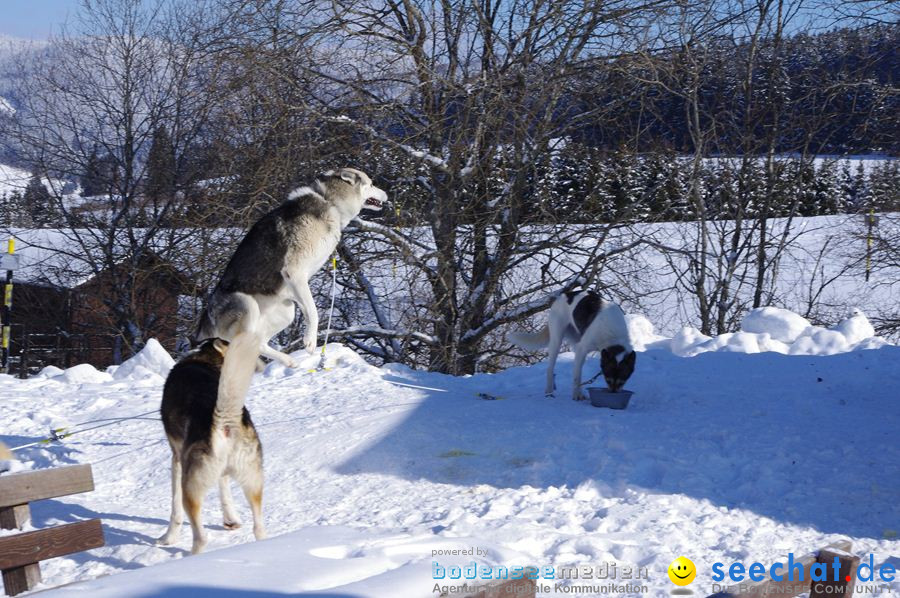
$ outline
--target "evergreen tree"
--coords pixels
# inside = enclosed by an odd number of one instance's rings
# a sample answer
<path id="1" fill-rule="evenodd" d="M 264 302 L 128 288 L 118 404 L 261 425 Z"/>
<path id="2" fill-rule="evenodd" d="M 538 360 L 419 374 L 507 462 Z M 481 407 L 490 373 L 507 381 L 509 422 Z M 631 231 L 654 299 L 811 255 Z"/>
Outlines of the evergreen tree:
<path id="1" fill-rule="evenodd" d="M 850 162 L 846 160 L 841 162 L 841 168 L 839 176 L 840 193 L 843 199 L 843 203 L 847 212 L 857 211 L 861 208 L 864 190 L 864 172 L 858 170 L 855 176 L 851 171 Z"/>
<path id="2" fill-rule="evenodd" d="M 83 173 L 80 178 L 81 192 L 83 197 L 90 197 L 100 195 L 106 192 L 108 187 L 104 182 L 102 168 L 102 163 L 97 153 L 96 147 L 89 156 Z"/>
<path id="3" fill-rule="evenodd" d="M 11 226 L 16 226 L 14 220 L 15 216 L 14 212 L 13 201 L 9 194 L 2 194 L 0 197 L 0 226 L 10 227 Z"/>
<path id="4" fill-rule="evenodd" d="M 869 174 L 870 204 L 876 211 L 894 211 L 900 208 L 900 166 L 896 160 L 883 161 L 872 168 Z"/>
<path id="5" fill-rule="evenodd" d="M 94 197 L 115 194 L 118 181 L 118 166 L 116 158 L 109 153 L 99 154 L 95 148 L 89 156 L 79 182 L 82 188 L 82 197 Z"/>
<path id="6" fill-rule="evenodd" d="M 54 223 L 55 219 L 55 210 L 53 204 L 53 198 L 43 183 L 37 171 L 34 171 L 30 180 L 25 189 L 22 197 L 22 201 L 33 226 L 38 227 L 46 226 Z"/>
<path id="7" fill-rule="evenodd" d="M 844 213 L 846 210 L 845 198 L 842 192 L 840 175 L 833 161 L 826 160 L 822 162 L 817 172 L 814 183 L 815 191 L 817 197 L 816 201 L 820 214 L 835 214 Z"/>
<path id="8" fill-rule="evenodd" d="M 174 146 L 168 132 L 164 126 L 159 126 L 154 131 L 147 161 L 147 170 L 145 184 L 145 193 L 147 197 L 155 201 L 169 200 L 174 196 L 176 187 L 176 163 Z"/>

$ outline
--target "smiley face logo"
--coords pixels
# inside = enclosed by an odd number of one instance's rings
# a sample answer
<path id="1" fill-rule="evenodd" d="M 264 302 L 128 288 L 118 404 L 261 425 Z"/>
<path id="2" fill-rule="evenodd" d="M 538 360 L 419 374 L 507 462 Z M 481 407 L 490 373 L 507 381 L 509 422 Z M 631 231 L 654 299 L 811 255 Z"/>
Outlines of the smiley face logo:
<path id="1" fill-rule="evenodd" d="M 667 571 L 670 579 L 675 585 L 681 586 L 685 586 L 691 583 L 694 579 L 696 575 L 696 568 L 693 562 L 686 557 L 680 556 L 670 564 Z"/>

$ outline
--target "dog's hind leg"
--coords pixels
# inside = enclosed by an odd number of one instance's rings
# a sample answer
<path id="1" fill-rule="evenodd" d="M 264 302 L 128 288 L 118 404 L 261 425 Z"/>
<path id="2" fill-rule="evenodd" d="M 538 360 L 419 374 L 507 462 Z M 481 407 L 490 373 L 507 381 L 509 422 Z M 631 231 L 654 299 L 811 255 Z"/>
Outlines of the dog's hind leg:
<path id="1" fill-rule="evenodd" d="M 545 391 L 545 396 L 553 396 L 555 389 L 554 371 L 558 356 L 561 346 L 565 330 L 559 326 L 550 326 L 550 337 L 548 346 L 549 354 L 547 366 L 547 377 Z"/>
<path id="2" fill-rule="evenodd" d="M 173 451 L 171 464 L 172 502 L 170 520 L 168 528 L 164 535 L 155 542 L 159 545 L 170 545 L 177 539 L 183 523 L 184 512 L 182 501 L 182 467 L 180 456 Z"/>
<path id="3" fill-rule="evenodd" d="M 229 475 L 226 473 L 219 478 L 218 485 L 223 515 L 223 526 L 228 530 L 234 530 L 241 527 L 240 519 L 236 513 L 232 495 Z"/>
<path id="4" fill-rule="evenodd" d="M 286 284 L 289 286 L 299 306 L 305 321 L 304 338 L 304 349 L 310 353 L 315 353 L 318 330 L 318 314 L 313 297 L 308 285 L 308 281 L 304 278 L 291 277 L 286 271 L 282 271 L 282 275 Z"/>
<path id="5" fill-rule="evenodd" d="M 192 554 L 199 554 L 207 544 L 208 538 L 203 526 L 201 513 L 203 500 L 209 489 L 222 474 L 222 470 L 213 456 L 203 460 L 203 454 L 193 462 L 186 462 L 182 482 L 183 502 L 185 511 L 191 524 L 193 533 Z"/>
<path id="6" fill-rule="evenodd" d="M 263 476 L 261 466 L 241 475 L 238 480 L 251 509 L 253 518 L 253 530 L 255 538 L 259 540 L 266 538 L 266 534 L 262 512 Z"/>

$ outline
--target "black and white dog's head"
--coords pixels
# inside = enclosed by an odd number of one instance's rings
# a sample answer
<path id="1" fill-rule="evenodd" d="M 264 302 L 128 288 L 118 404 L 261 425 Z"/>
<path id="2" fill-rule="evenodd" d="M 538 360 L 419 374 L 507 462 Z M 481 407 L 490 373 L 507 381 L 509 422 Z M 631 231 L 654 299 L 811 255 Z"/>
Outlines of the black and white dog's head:
<path id="1" fill-rule="evenodd" d="M 608 387 L 610 391 L 616 392 L 622 388 L 634 371 L 636 360 L 636 354 L 634 350 L 627 350 L 621 345 L 613 345 L 601 350 L 601 368 Z"/>
<path id="2" fill-rule="evenodd" d="M 387 193 L 373 184 L 369 176 L 359 170 L 351 168 L 343 168 L 335 171 L 328 171 L 317 177 L 317 183 L 325 189 L 326 199 L 335 203 L 342 212 L 352 213 L 354 217 L 363 210 L 375 213 L 380 212 L 387 203 Z"/>

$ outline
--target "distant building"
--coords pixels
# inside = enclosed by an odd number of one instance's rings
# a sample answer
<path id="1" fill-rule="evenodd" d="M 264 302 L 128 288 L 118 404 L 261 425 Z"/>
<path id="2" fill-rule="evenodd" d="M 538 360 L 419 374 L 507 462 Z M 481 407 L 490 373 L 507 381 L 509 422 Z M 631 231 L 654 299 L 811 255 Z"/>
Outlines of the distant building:
<path id="1" fill-rule="evenodd" d="M 103 300 L 111 295 L 106 289 L 119 277 L 128 273 L 114 268 L 84 279 L 52 284 L 36 276 L 40 271 L 33 268 L 24 270 L 14 281 L 11 341 L 11 373 L 34 372 L 47 365 L 64 367 L 87 362 L 99 369 L 114 364 L 116 355 L 129 355 L 117 331 L 120 327 L 114 312 Z M 132 304 L 142 328 L 144 339 L 157 338 L 169 352 L 174 352 L 179 335 L 178 322 L 179 297 L 190 291 L 187 278 L 174 267 L 155 254 L 149 252 L 137 268 L 138 273 L 133 283 Z"/>

